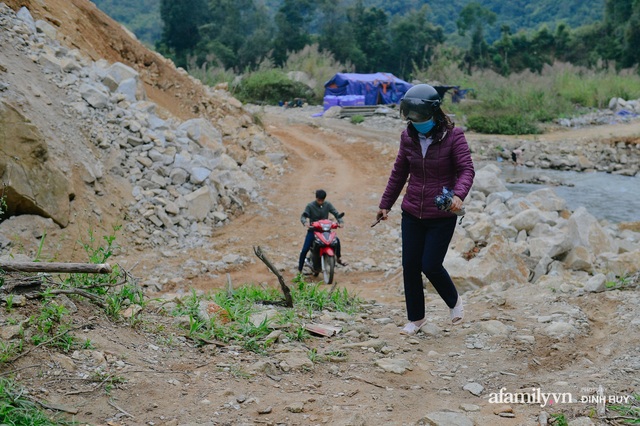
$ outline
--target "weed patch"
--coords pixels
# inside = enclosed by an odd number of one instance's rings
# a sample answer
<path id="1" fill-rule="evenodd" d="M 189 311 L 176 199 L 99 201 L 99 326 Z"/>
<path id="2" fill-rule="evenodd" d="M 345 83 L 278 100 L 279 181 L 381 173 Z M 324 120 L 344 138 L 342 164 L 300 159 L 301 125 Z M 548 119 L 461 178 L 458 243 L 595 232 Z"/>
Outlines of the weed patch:
<path id="1" fill-rule="evenodd" d="M 640 394 L 635 394 L 630 404 L 626 405 L 611 405 L 607 408 L 615 413 L 620 417 L 616 419 L 623 425 L 640 425 Z"/>
<path id="2" fill-rule="evenodd" d="M 20 386 L 14 381 L 0 377 L 0 424 L 13 425 L 48 426 L 71 425 L 76 423 L 63 420 L 59 418 L 51 418 L 46 415 L 44 411 L 40 409 L 36 403 L 25 396 L 27 393 L 25 389 Z"/>
<path id="3" fill-rule="evenodd" d="M 292 296 L 295 308 L 290 309 L 277 306 L 283 297 L 277 289 L 249 286 L 244 286 L 237 289 L 231 295 L 222 290 L 212 295 L 198 296 L 195 291 L 177 303 L 171 314 L 175 316 L 188 316 L 188 324 L 185 328 L 187 337 L 203 344 L 214 341 L 238 344 L 251 352 L 264 353 L 274 343 L 273 328 L 284 329 L 283 334 L 287 340 L 304 341 L 310 336 L 304 326 L 305 322 L 309 322 L 317 312 L 325 310 L 337 311 L 352 314 L 357 310 L 362 301 L 351 294 L 345 289 L 333 292 L 317 283 L 308 283 L 299 275 L 293 280 Z"/>

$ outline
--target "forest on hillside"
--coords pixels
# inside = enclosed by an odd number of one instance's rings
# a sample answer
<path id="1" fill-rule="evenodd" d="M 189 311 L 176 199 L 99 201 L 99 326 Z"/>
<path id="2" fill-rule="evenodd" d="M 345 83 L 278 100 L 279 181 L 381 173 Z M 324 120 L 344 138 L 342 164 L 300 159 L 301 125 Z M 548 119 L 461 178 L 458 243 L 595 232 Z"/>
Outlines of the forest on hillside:
<path id="1" fill-rule="evenodd" d="M 160 37 L 153 48 L 207 84 L 228 83 L 233 93 L 244 102 L 273 103 L 298 97 L 322 103 L 323 84 L 336 72 L 387 72 L 408 81 L 443 81 L 475 88 L 470 94 L 485 105 L 493 104 L 491 111 L 475 111 L 484 122 L 495 121 L 488 115 L 499 112 L 502 122 L 514 121 L 509 127 L 498 132 L 535 132 L 533 123 L 567 115 L 575 108 L 600 107 L 614 95 L 631 100 L 636 94 L 640 49 L 640 0 L 603 0 L 552 2 L 547 0 L 502 2 L 451 0 L 443 9 L 462 6 L 458 13 L 448 13 L 448 22 L 438 22 L 435 8 L 417 0 L 374 5 L 375 0 L 271 0 L 268 4 L 258 0 L 159 0 L 159 15 L 162 22 Z M 582 25 L 573 27 L 561 16 L 585 11 Z M 518 28 L 518 22 L 536 22 L 537 16 L 550 19 L 533 29 Z M 290 77 L 289 71 L 303 72 L 315 83 L 305 84 Z M 551 82 L 543 70 L 556 70 Z M 525 80 L 529 81 L 524 92 L 520 91 Z M 445 30 L 453 23 L 454 33 Z M 497 30 L 498 38 L 490 36 Z M 542 77 L 535 80 L 530 75 Z"/>
<path id="2" fill-rule="evenodd" d="M 183 67 L 214 66 L 240 73 L 257 69 L 266 61 L 274 66 L 282 66 L 290 55 L 312 45 L 331 56 L 344 70 L 364 73 L 380 71 L 390 72 L 409 80 L 417 71 L 429 69 L 436 55 L 448 57 L 470 73 L 475 69 L 491 69 L 503 75 L 528 70 L 539 72 L 545 64 L 561 61 L 588 67 L 634 67 L 638 62 L 640 52 L 635 46 L 640 45 L 640 2 L 632 0 L 569 0 L 561 2 L 549 0 L 503 2 L 496 0 L 452 0 L 445 2 L 418 0 L 387 2 L 380 0 L 271 0 L 264 2 L 256 0 L 141 0 L 132 3 L 120 0 L 95 0 L 96 4 L 117 20 L 130 25 L 134 32 L 155 41 L 154 48 Z M 154 36 L 140 28 L 153 21 Z"/>
<path id="3" fill-rule="evenodd" d="M 544 25 L 552 29 L 562 22 L 572 29 L 597 22 L 602 19 L 604 10 L 604 0 L 568 0 L 559 2 L 555 0 L 514 0 L 506 2 L 501 0 L 477 0 L 480 5 L 496 14 L 496 24 L 487 29 L 486 37 L 490 43 L 500 37 L 500 28 L 505 24 L 514 32 L 535 30 Z M 160 13 L 161 0 L 92 0 L 100 9 L 135 33 L 140 40 L 150 46 L 154 46 L 161 38 L 163 25 Z M 464 44 L 465 40 L 457 35 L 456 21 L 461 11 L 472 0 L 404 0 L 400 1 L 378 0 L 363 0 L 362 4 L 366 7 L 379 9 L 387 13 L 391 20 L 395 16 L 402 16 L 420 10 L 424 5 L 428 6 L 430 23 L 441 27 L 448 42 Z M 273 19 L 286 0 L 264 0 L 256 4 L 264 4 L 266 13 Z M 329 1 L 319 3 L 328 3 L 336 9 L 336 15 L 340 14 L 339 8 L 353 7 L 357 0 Z M 210 5 L 217 1 L 209 1 Z"/>
<path id="4" fill-rule="evenodd" d="M 361 73 L 386 71 L 408 80 L 418 71 L 428 69 L 438 54 L 448 56 L 470 73 L 475 69 L 492 69 L 503 75 L 528 69 L 537 73 L 547 64 L 559 61 L 590 67 L 596 66 L 626 68 L 636 65 L 640 56 L 640 2 L 633 0 L 605 0 L 602 20 L 572 29 L 566 22 L 553 27 L 544 25 L 533 31 L 515 30 L 505 23 L 499 27 L 500 37 L 493 41 L 486 35 L 498 25 L 498 14 L 476 1 L 468 2 L 456 17 L 457 35 L 467 40 L 464 48 L 451 44 L 442 26 L 433 21 L 431 8 L 427 5 L 402 15 L 391 15 L 380 8 L 365 5 L 363 0 L 358 0 L 350 6 L 339 0 L 285 0 L 272 18 L 265 7 L 254 0 L 184 0 L 180 2 L 161 0 L 160 14 L 164 25 L 161 39 L 155 47 L 182 67 L 190 60 L 195 66 L 205 63 L 240 73 L 257 69 L 266 59 L 276 66 L 282 66 L 290 55 L 312 45 L 316 45 L 349 70 Z"/>

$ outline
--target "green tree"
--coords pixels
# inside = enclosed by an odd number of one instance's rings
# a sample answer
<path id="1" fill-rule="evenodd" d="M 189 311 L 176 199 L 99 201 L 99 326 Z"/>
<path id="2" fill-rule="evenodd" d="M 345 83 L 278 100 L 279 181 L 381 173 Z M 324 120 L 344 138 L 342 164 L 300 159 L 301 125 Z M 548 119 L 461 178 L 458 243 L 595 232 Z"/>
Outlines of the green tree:
<path id="1" fill-rule="evenodd" d="M 493 59 L 494 66 L 500 74 L 505 76 L 510 73 L 510 67 L 509 62 L 510 56 L 513 50 L 513 42 L 511 36 L 511 28 L 507 25 L 501 25 L 501 38 L 495 42 L 493 46 L 495 51 Z"/>
<path id="2" fill-rule="evenodd" d="M 254 0 L 210 0 L 208 14 L 211 18 L 199 28 L 201 39 L 197 49 L 198 63 L 206 59 L 211 60 L 213 56 L 219 64 L 228 69 L 234 68 L 239 71 L 247 68 L 252 69 L 267 55 L 271 48 L 271 40 L 273 36 L 273 27 L 264 6 L 258 6 Z"/>
<path id="3" fill-rule="evenodd" d="M 622 67 L 628 67 L 637 66 L 640 62 L 640 7 L 636 7 L 627 24 L 624 32 L 622 49 L 621 64 Z M 635 4 L 640 6 L 640 1 L 636 1 Z"/>
<path id="4" fill-rule="evenodd" d="M 638 43 L 640 40 L 640 0 L 606 0 L 605 5 L 605 10 L 601 33 L 603 37 L 597 40 L 596 49 L 599 55 L 606 60 L 613 60 L 618 68 L 626 67 L 630 67 L 638 64 L 640 60 L 640 54 L 638 51 Z"/>
<path id="5" fill-rule="evenodd" d="M 460 35 L 464 36 L 467 31 L 471 31 L 471 41 L 470 46 L 464 57 L 463 61 L 468 73 L 471 74 L 473 67 L 486 67 L 489 63 L 489 47 L 484 37 L 485 24 L 490 26 L 495 23 L 497 17 L 495 13 L 490 10 L 485 8 L 479 3 L 474 1 L 467 4 L 461 11 L 456 24 Z"/>
<path id="6" fill-rule="evenodd" d="M 388 32 L 388 15 L 382 9 L 374 8 L 365 8 L 363 4 L 362 0 L 358 0 L 354 6 L 348 9 L 347 13 L 349 24 L 352 26 L 356 44 L 358 48 L 364 55 L 364 63 L 353 62 L 358 72 L 367 72 L 380 71 L 385 69 L 388 63 L 388 54 L 390 46 Z"/>
<path id="7" fill-rule="evenodd" d="M 608 62 L 611 58 L 607 55 L 603 55 L 603 51 L 607 51 L 611 49 L 605 46 L 613 41 L 606 31 L 606 27 L 601 23 L 597 23 L 578 28 L 571 33 L 567 48 L 564 52 L 563 57 L 565 60 L 573 64 L 590 67 L 596 67 L 599 61 L 604 59 L 604 66 L 608 67 Z"/>
<path id="8" fill-rule="evenodd" d="M 607 0 L 605 4 L 605 16 L 604 21 L 607 29 L 614 39 L 614 45 L 618 48 L 610 53 L 612 58 L 618 61 L 618 67 L 630 67 L 638 64 L 640 60 L 639 44 L 640 38 L 640 0 Z"/>
<path id="9" fill-rule="evenodd" d="M 162 0 L 160 6 L 160 15 L 164 25 L 160 43 L 156 47 L 158 51 L 173 58 L 174 62 L 179 66 L 186 67 L 187 57 L 200 40 L 199 26 L 207 20 L 207 8 L 205 0 L 183 0 L 179 1 L 171 0 Z"/>
<path id="10" fill-rule="evenodd" d="M 543 26 L 535 33 L 531 39 L 530 49 L 528 53 L 529 55 L 530 61 L 529 70 L 537 72 L 541 72 L 544 65 L 552 63 L 555 49 L 555 39 L 553 35 L 546 26 Z"/>
<path id="11" fill-rule="evenodd" d="M 564 23 L 560 23 L 556 28 L 554 37 L 555 41 L 555 46 L 554 57 L 563 61 L 566 61 L 569 48 L 571 41 L 572 35 L 568 26 Z"/>
<path id="12" fill-rule="evenodd" d="M 521 31 L 516 34 L 508 36 L 508 42 L 500 40 L 499 46 L 508 43 L 508 54 L 505 56 L 506 62 L 498 64 L 502 67 L 508 67 L 508 73 L 518 73 L 526 69 L 531 69 L 535 63 L 530 52 L 532 49 L 532 44 L 530 39 L 526 33 Z M 499 47 L 494 42 L 493 51 L 498 51 Z M 496 59 L 494 55 L 494 65 Z M 500 68 L 496 68 L 499 72 L 500 72 Z"/>
<path id="13" fill-rule="evenodd" d="M 341 6 L 341 0 L 326 0 L 319 4 L 320 17 L 319 18 L 319 29 L 318 44 L 320 49 L 326 51 L 331 52 L 337 61 L 345 64 L 349 63 L 354 64 L 364 64 L 366 60 L 365 54 L 361 51 L 356 42 L 354 31 L 347 18 L 346 9 Z"/>
<path id="14" fill-rule="evenodd" d="M 308 26 L 312 19 L 315 6 L 313 0 L 285 0 L 275 16 L 276 34 L 273 44 L 274 48 L 273 57 L 277 65 L 281 65 L 285 62 L 289 52 L 296 52 L 303 49 L 307 45 L 312 43 L 312 38 L 308 31 Z"/>
<path id="15" fill-rule="evenodd" d="M 391 48 L 387 55 L 391 58 L 390 70 L 395 74 L 406 78 L 413 68 L 422 69 L 427 69 L 431 64 L 436 47 L 445 41 L 442 27 L 437 27 L 431 24 L 427 18 L 430 12 L 429 6 L 425 5 L 418 11 L 412 11 L 401 17 L 396 17 L 390 25 L 391 43 Z"/>

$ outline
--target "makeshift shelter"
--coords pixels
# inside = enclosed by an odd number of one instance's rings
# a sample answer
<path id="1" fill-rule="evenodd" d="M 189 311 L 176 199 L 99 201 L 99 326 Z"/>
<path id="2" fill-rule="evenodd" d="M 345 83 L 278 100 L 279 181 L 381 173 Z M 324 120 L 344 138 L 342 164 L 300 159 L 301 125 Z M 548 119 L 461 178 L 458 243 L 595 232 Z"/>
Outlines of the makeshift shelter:
<path id="1" fill-rule="evenodd" d="M 413 85 L 396 77 L 392 74 L 379 72 L 370 74 L 346 73 L 338 73 L 325 83 L 325 92 L 324 105 L 327 110 L 330 106 L 366 105 L 391 104 L 399 102 L 405 93 Z"/>

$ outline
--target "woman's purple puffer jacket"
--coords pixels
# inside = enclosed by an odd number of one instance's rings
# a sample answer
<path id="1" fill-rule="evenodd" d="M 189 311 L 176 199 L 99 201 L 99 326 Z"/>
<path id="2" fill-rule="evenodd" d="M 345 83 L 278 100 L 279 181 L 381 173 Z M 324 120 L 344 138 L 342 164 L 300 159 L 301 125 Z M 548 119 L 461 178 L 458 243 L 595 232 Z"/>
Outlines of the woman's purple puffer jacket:
<path id="1" fill-rule="evenodd" d="M 456 196 L 464 200 L 471 189 L 475 173 L 468 144 L 462 130 L 458 128 L 446 129 L 441 133 L 435 135 L 433 143 L 429 146 L 425 157 L 423 159 L 418 135 L 413 127 L 409 126 L 401 135 L 399 151 L 386 188 L 379 204 L 380 209 L 390 210 L 396 201 L 408 179 L 407 189 L 401 205 L 402 210 L 420 219 L 450 217 L 455 215 L 450 212 L 438 210 L 435 204 L 435 197 L 442 193 L 442 188 L 446 187 L 453 190 Z"/>

